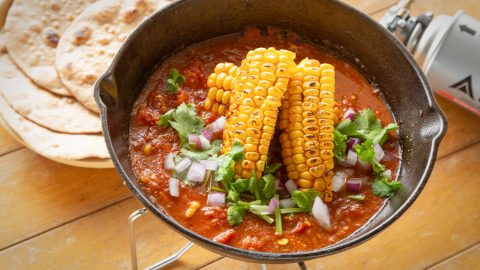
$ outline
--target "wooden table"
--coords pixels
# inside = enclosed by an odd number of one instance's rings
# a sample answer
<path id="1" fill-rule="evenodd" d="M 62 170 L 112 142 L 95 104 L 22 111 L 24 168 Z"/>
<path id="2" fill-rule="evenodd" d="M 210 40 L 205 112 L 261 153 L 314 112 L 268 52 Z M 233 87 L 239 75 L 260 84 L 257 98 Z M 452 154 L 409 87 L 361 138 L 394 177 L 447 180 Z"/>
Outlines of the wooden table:
<path id="1" fill-rule="evenodd" d="M 127 218 L 131 212 L 142 207 L 122 183 L 115 170 L 82 169 L 58 164 L 35 154 L 12 140 L 4 131 L 0 129 L 0 269 L 126 269 L 130 268 L 129 239 Z M 339 254 L 307 262 L 308 269 L 480 269 L 480 118 L 437 96 L 439 104 L 448 117 L 449 130 L 440 147 L 434 171 L 424 191 L 408 211 L 396 222 L 377 236 L 361 245 Z M 137 223 L 137 242 L 140 253 L 139 266 L 147 266 L 171 254 L 188 241 L 167 227 L 149 213 Z M 184 269 L 259 269 L 259 265 L 232 260 L 194 246 L 171 268 Z M 420 0 L 412 5 L 413 15 L 430 9 L 436 14 L 446 13 L 451 14 L 463 8 L 469 14 L 480 18 L 480 5 L 478 0 L 460 0 L 456 1 L 440 0 Z M 378 20 L 395 1 L 391 0 L 376 0 L 364 1 L 351 0 L 347 1 Z M 272 265 L 268 269 L 299 269 L 295 264 L 278 266 Z"/>

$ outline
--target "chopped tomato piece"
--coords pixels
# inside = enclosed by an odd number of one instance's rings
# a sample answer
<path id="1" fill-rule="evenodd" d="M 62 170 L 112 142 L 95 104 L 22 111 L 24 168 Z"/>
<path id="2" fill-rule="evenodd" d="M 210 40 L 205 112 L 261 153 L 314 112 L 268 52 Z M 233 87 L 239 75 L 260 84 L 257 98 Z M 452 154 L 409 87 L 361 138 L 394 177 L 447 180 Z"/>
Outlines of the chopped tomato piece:
<path id="1" fill-rule="evenodd" d="M 234 229 L 230 229 L 228 230 L 223 232 L 214 237 L 213 240 L 217 242 L 225 244 L 229 242 L 235 235 L 235 231 Z"/>

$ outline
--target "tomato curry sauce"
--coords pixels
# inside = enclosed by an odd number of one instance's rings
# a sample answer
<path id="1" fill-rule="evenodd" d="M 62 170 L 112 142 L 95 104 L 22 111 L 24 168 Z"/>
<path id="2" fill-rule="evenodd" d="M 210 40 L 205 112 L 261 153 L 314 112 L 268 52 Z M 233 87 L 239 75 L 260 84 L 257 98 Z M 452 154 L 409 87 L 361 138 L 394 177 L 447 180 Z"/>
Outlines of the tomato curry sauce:
<path id="1" fill-rule="evenodd" d="M 390 113 L 374 87 L 350 64 L 289 32 L 280 30 L 251 28 L 240 34 L 226 36 L 195 44 L 179 51 L 163 61 L 150 75 L 133 109 L 129 135 L 131 161 L 135 172 L 144 189 L 165 212 L 187 229 L 216 241 L 244 249 L 267 252 L 293 252 L 318 249 L 332 244 L 348 236 L 367 222 L 382 206 L 384 199 L 373 194 L 370 188 L 372 173 L 358 165 L 352 169 L 353 176 L 367 179 L 359 194 L 365 195 L 363 200 L 350 199 L 348 191 L 335 192 L 333 202 L 327 203 L 332 227 L 328 230 L 323 229 L 311 214 L 305 213 L 282 215 L 283 235 L 275 234 L 275 224 L 269 224 L 255 215 L 247 213 L 242 224 L 230 226 L 227 220 L 227 207 L 207 206 L 207 193 L 199 186 L 180 184 L 180 196 L 172 197 L 169 193 L 169 179 L 172 173 L 164 168 L 164 161 L 167 154 L 178 151 L 180 147 L 179 139 L 176 131 L 172 127 L 156 125 L 160 116 L 184 102 L 196 104 L 196 111 L 205 121 L 206 125 L 214 121 L 218 116 L 206 110 L 202 105 L 207 95 L 207 78 L 218 62 L 230 62 L 238 65 L 249 50 L 259 47 L 274 47 L 278 49 L 286 49 L 296 53 L 298 61 L 307 57 L 332 64 L 335 68 L 336 83 L 335 98 L 344 112 L 349 108 L 357 110 L 371 108 L 382 124 L 393 122 Z M 383 146 L 386 158 L 381 162 L 394 173 L 398 165 L 398 145 L 394 133 Z M 186 78 L 176 94 L 169 94 L 165 91 L 169 71 L 173 68 L 178 69 Z M 270 148 L 273 159 L 278 156 L 280 145 L 275 137 Z M 275 176 L 283 182 L 287 180 L 285 169 L 281 168 L 275 172 Z M 187 218 L 185 214 L 193 202 L 198 203 L 195 214 Z M 287 237 L 288 243 L 278 241 Z M 221 134 L 214 135 L 221 140 Z M 334 171 L 341 167 L 336 165 Z"/>

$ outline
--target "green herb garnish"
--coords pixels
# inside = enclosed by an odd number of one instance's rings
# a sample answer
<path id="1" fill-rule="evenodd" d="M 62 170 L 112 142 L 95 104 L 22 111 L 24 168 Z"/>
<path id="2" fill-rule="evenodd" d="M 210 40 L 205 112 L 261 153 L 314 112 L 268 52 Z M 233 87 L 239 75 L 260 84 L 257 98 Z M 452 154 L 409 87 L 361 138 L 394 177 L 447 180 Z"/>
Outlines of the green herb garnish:
<path id="1" fill-rule="evenodd" d="M 211 143 L 210 149 L 203 151 L 194 151 L 183 148 L 180 150 L 180 154 L 183 156 L 200 161 L 200 160 L 204 160 L 208 159 L 212 157 L 216 157 L 218 153 L 221 149 L 221 140 L 216 140 Z"/>
<path id="2" fill-rule="evenodd" d="M 283 164 L 278 162 L 275 162 L 271 163 L 267 163 L 266 168 L 265 166 L 264 174 L 274 173 L 276 170 L 283 166 Z"/>
<path id="3" fill-rule="evenodd" d="M 402 188 L 403 185 L 399 182 L 395 180 L 396 181 L 388 181 L 388 178 L 384 176 L 380 176 L 376 178 L 372 184 L 372 192 L 376 195 L 382 197 L 387 197 L 391 196 L 397 191 Z"/>
<path id="4" fill-rule="evenodd" d="M 298 190 L 294 190 L 291 195 L 292 195 L 292 199 L 299 208 L 306 212 L 311 212 L 314 202 L 316 197 L 319 196 L 319 192 L 315 189 L 309 189 L 304 191 Z"/>
<path id="5" fill-rule="evenodd" d="M 354 149 L 357 154 L 360 161 L 371 164 L 374 172 L 376 175 L 380 175 L 385 169 L 385 166 L 378 162 L 375 158 L 375 154 L 373 142 L 370 140 L 366 140 L 366 141 L 360 144 L 354 145 Z"/>
<path id="6" fill-rule="evenodd" d="M 204 126 L 204 120 L 196 114 L 195 105 L 183 103 L 175 109 L 170 110 L 159 118 L 157 124 L 161 126 L 169 125 L 174 128 L 177 132 L 180 139 L 181 145 L 186 148 L 190 148 L 190 145 L 188 143 L 188 135 L 191 134 L 200 134 L 200 133 Z"/>
<path id="7" fill-rule="evenodd" d="M 351 195 L 347 196 L 348 198 L 359 201 L 363 201 L 365 199 L 365 195 L 363 194 L 354 194 L 356 195 Z"/>
<path id="8" fill-rule="evenodd" d="M 167 81 L 167 92 L 170 94 L 177 93 L 180 85 L 184 82 L 185 78 L 184 76 L 180 74 L 180 72 L 176 69 L 174 68 L 170 70 Z"/>

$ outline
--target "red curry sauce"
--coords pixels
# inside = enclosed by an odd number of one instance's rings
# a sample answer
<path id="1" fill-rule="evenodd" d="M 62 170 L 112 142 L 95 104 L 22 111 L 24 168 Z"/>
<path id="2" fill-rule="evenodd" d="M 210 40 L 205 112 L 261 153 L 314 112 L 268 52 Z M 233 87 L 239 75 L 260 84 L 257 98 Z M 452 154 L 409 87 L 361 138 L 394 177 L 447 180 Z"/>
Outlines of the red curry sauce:
<path id="1" fill-rule="evenodd" d="M 184 102 L 197 104 L 197 113 L 205 119 L 206 125 L 212 122 L 218 117 L 201 107 L 207 95 L 207 78 L 218 62 L 231 62 L 238 65 L 249 50 L 259 47 L 272 47 L 291 50 L 297 54 L 297 62 L 306 57 L 333 64 L 336 70 L 336 90 L 335 97 L 342 105 L 343 111 L 352 106 L 358 110 L 369 107 L 374 111 L 383 124 L 393 122 L 386 106 L 374 89 L 360 73 L 349 64 L 289 32 L 269 29 L 265 32 L 254 27 L 241 34 L 222 37 L 187 47 L 165 60 L 152 74 L 147 81 L 141 94 L 134 106 L 130 130 L 130 154 L 133 167 L 145 190 L 166 212 L 186 228 L 206 237 L 234 246 L 246 249 L 269 252 L 291 252 L 318 249 L 332 244 L 350 235 L 368 221 L 382 206 L 383 199 L 372 194 L 369 184 L 364 185 L 360 193 L 365 195 L 364 201 L 356 201 L 348 198 L 346 192 L 335 193 L 333 201 L 328 204 L 332 226 L 330 231 L 324 231 L 310 214 L 283 215 L 284 236 L 275 236 L 275 225 L 267 223 L 253 214 L 247 213 L 243 223 L 235 227 L 229 226 L 227 219 L 226 208 L 206 206 L 206 195 L 199 187 L 181 184 L 179 197 L 169 196 L 168 183 L 170 172 L 164 169 L 165 155 L 180 150 L 179 139 L 174 128 L 157 126 L 156 122 L 162 114 Z M 178 69 L 185 77 L 185 82 L 177 94 L 169 94 L 165 92 L 167 75 L 172 68 Z M 396 156 L 398 145 L 394 138 L 382 146 L 388 155 Z M 186 217 L 185 213 L 192 201 L 200 202 L 200 207 L 192 217 Z M 395 158 L 383 164 L 394 173 L 398 163 Z M 357 167 L 353 176 L 367 176 L 371 174 Z M 286 182 L 285 172 L 279 169 L 276 176 Z M 281 245 L 276 241 L 285 237 L 289 240 L 287 245 Z M 280 147 L 269 147 L 273 149 Z"/>

